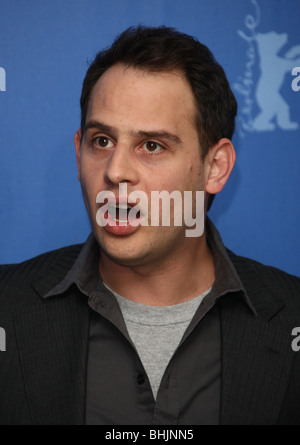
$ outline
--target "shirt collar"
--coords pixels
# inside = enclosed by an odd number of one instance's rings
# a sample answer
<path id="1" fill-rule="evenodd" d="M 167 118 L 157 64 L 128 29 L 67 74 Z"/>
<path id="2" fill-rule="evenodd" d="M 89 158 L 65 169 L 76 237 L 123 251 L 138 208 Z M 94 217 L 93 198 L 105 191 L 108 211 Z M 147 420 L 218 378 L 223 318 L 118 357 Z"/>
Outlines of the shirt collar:
<path id="1" fill-rule="evenodd" d="M 61 281 L 43 297 L 46 298 L 59 295 L 65 292 L 74 284 L 78 287 L 81 292 L 88 296 L 103 282 L 99 273 L 99 247 L 92 233 L 88 237 L 72 267 Z"/>
<path id="2" fill-rule="evenodd" d="M 217 299 L 228 293 L 235 292 L 240 293 L 244 301 L 255 316 L 257 316 L 257 312 L 251 301 L 243 284 L 232 262 L 229 257 L 219 232 L 208 217 L 206 219 L 206 235 L 208 244 L 213 254 L 215 269 L 215 281 L 211 293 L 213 293 Z"/>
<path id="3" fill-rule="evenodd" d="M 99 245 L 91 232 L 84 245 L 80 253 L 72 267 L 60 283 L 59 283 L 44 296 L 46 298 L 62 294 L 74 283 L 82 293 L 89 297 L 98 290 L 108 292 L 102 281 L 99 271 Z M 216 278 L 211 291 L 216 299 L 221 297 L 230 292 L 239 292 L 250 310 L 257 316 L 257 313 L 249 298 L 241 280 L 235 268 L 228 255 L 220 235 L 218 231 L 208 217 L 206 219 L 206 231 L 207 241 L 212 251 L 214 260 Z"/>

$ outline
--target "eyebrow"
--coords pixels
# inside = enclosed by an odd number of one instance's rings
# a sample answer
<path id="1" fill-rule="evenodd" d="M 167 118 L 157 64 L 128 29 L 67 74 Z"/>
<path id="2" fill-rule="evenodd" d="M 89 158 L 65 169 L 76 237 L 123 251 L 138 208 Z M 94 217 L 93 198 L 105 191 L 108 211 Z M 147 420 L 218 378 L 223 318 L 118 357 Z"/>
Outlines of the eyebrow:
<path id="1" fill-rule="evenodd" d="M 164 139 L 178 144 L 182 144 L 181 139 L 176 135 L 168 132 L 164 130 L 154 131 L 145 131 L 141 130 L 136 132 L 134 131 L 130 131 L 130 135 L 134 137 L 138 137 L 148 139 Z M 107 125 L 97 121 L 90 121 L 85 125 L 84 132 L 90 129 L 97 129 L 103 132 L 112 134 L 113 135 L 117 135 L 117 130 L 115 127 Z"/>

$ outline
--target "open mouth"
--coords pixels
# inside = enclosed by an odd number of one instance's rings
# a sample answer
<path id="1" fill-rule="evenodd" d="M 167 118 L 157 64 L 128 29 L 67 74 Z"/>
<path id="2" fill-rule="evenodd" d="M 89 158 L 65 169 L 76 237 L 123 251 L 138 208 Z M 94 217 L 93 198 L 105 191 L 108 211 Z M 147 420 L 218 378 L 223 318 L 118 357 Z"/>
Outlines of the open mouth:
<path id="1" fill-rule="evenodd" d="M 120 204 L 108 204 L 108 212 L 111 218 L 117 223 L 122 223 L 127 224 L 134 220 L 137 220 L 141 218 L 141 213 L 139 209 L 137 212 L 130 211 L 135 207 L 133 205 L 129 204 L 125 204 L 118 203 Z"/>
<path id="2" fill-rule="evenodd" d="M 148 219 L 148 203 L 145 198 L 143 192 L 132 193 L 128 196 L 126 183 L 125 191 L 120 183 L 119 190 L 119 196 L 110 191 L 103 191 L 99 192 L 96 198 L 96 204 L 98 204 L 96 212 L 96 221 L 99 226 L 114 235 L 129 235 L 135 232 L 142 226 L 147 225 Z"/>

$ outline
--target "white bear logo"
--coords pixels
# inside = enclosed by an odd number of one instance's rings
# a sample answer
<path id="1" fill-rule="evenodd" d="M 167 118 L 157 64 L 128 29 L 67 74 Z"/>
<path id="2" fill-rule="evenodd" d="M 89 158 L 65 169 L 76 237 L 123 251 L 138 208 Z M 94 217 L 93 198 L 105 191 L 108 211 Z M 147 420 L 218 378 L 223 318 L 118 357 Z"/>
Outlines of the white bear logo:
<path id="1" fill-rule="evenodd" d="M 285 130 L 295 130 L 299 128 L 299 124 L 291 120 L 290 113 L 290 107 L 282 95 L 281 90 L 287 75 L 297 76 L 300 71 L 300 45 L 293 46 L 282 56 L 282 50 L 288 39 L 287 33 L 278 33 L 274 31 L 263 33 L 257 31 L 261 21 L 261 12 L 257 0 L 251 0 L 254 10 L 254 14 L 248 14 L 245 18 L 245 31 L 238 29 L 238 34 L 248 45 L 246 54 L 247 59 L 243 75 L 238 77 L 234 85 L 235 90 L 240 94 L 242 99 L 239 103 L 238 127 L 241 137 L 247 132 L 273 131 L 277 128 Z M 299 76 L 292 80 L 291 86 L 294 91 L 298 91 Z M 258 80 L 256 73 L 259 67 Z"/>
<path id="2" fill-rule="evenodd" d="M 255 38 L 257 45 L 260 61 L 260 76 L 255 93 L 255 99 L 260 108 L 259 114 L 253 119 L 252 126 L 254 130 L 261 131 L 269 131 L 274 130 L 276 126 L 274 122 L 276 120 L 278 127 L 284 130 L 294 130 L 299 127 L 298 123 L 291 121 L 289 106 L 280 93 L 280 89 L 285 79 L 286 74 L 290 74 L 295 66 L 300 65 L 300 56 L 296 60 L 294 57 L 300 55 L 300 45 L 293 46 L 284 56 L 279 56 L 278 53 L 283 46 L 287 43 L 288 37 L 286 33 L 277 33 L 273 31 L 264 34 L 260 33 L 256 34 Z"/>

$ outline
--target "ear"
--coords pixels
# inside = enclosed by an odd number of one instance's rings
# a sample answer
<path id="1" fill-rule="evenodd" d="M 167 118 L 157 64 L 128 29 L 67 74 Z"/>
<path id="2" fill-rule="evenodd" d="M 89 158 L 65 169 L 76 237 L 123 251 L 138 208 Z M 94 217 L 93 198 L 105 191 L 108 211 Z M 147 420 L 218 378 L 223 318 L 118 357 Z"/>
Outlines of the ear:
<path id="1" fill-rule="evenodd" d="M 204 161 L 204 166 L 206 174 L 206 192 L 213 194 L 219 193 L 223 188 L 227 181 L 230 175 L 236 160 L 236 155 L 235 150 L 231 141 L 227 138 L 223 138 L 218 141 L 218 143 L 211 148 Z"/>
<path id="2" fill-rule="evenodd" d="M 74 137 L 74 142 L 76 154 L 76 159 L 78 171 L 78 178 L 80 182 L 80 155 L 81 139 L 82 135 L 81 133 L 81 129 L 78 129 Z"/>

